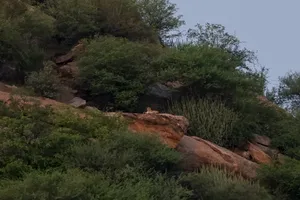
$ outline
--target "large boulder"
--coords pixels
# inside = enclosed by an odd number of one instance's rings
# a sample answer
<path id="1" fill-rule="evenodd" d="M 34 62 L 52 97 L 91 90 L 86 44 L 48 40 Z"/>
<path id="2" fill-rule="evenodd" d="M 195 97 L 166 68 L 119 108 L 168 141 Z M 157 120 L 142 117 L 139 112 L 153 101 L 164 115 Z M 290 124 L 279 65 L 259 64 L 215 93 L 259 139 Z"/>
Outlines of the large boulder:
<path id="1" fill-rule="evenodd" d="M 165 84 L 159 83 L 155 83 L 151 85 L 147 88 L 146 93 L 140 97 L 138 102 L 137 105 L 137 112 L 143 112 L 146 107 L 149 106 L 154 109 L 163 112 L 171 101 L 171 100 L 175 101 L 179 99 L 182 94 L 180 87 L 182 87 L 183 86 L 178 83 L 168 82 Z"/>
<path id="2" fill-rule="evenodd" d="M 257 143 L 261 145 L 263 145 L 269 147 L 271 143 L 271 139 L 266 136 L 263 136 L 255 134 L 254 133 L 252 141 L 255 143 Z"/>
<path id="3" fill-rule="evenodd" d="M 250 155 L 250 159 L 255 162 L 261 164 L 270 164 L 272 161 L 271 157 L 266 153 L 258 146 L 249 142 L 248 145 L 248 151 Z"/>
<path id="4" fill-rule="evenodd" d="M 65 78 L 76 78 L 79 74 L 79 70 L 76 62 L 74 61 L 72 62 L 70 62 L 65 65 L 62 66 L 58 68 L 58 70 L 61 76 Z"/>
<path id="5" fill-rule="evenodd" d="M 158 113 L 152 113 L 148 114 L 146 113 L 142 114 L 134 113 L 121 113 L 124 118 L 129 120 L 129 129 L 134 132 L 154 134 L 158 136 L 162 142 L 172 148 L 176 148 L 178 144 L 182 137 L 186 134 L 189 123 L 185 117 L 168 114 Z"/>
<path id="6" fill-rule="evenodd" d="M 252 179 L 256 178 L 256 171 L 259 167 L 258 164 L 248 160 L 236 154 L 229 150 L 228 150 L 210 142 L 197 137 L 183 136 L 180 141 L 176 148 L 178 151 L 183 153 L 183 158 L 181 164 L 181 166 L 184 170 L 191 171 L 197 170 L 199 168 L 206 165 L 213 166 L 217 166 L 225 169 L 234 173 L 240 174 L 246 178 Z"/>
<path id="7" fill-rule="evenodd" d="M 74 107 L 77 108 L 84 108 L 86 105 L 86 100 L 83 99 L 79 97 L 74 97 L 73 99 L 68 102 L 68 104 L 69 104 Z"/>
<path id="8" fill-rule="evenodd" d="M 81 42 L 80 42 L 72 48 L 67 54 L 63 55 L 60 56 L 55 59 L 55 63 L 59 65 L 63 65 L 67 63 L 72 62 L 80 53 L 84 52 L 85 47 L 83 43 Z"/>

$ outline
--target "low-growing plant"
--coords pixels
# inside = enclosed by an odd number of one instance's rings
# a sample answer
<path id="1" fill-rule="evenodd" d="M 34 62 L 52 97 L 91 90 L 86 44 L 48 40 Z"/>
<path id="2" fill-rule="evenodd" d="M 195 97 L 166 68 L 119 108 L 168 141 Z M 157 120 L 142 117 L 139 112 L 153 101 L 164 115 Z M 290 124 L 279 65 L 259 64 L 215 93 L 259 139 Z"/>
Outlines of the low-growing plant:
<path id="1" fill-rule="evenodd" d="M 34 72 L 30 73 L 26 80 L 26 85 L 34 91 L 37 95 L 50 98 L 54 98 L 58 97 L 60 89 L 62 88 L 62 85 L 60 81 L 58 73 L 53 69 L 53 65 L 51 62 L 47 62 L 44 64 L 44 68 L 37 72 Z"/>
<path id="2" fill-rule="evenodd" d="M 65 172 L 56 171 L 51 173 L 37 172 L 26 174 L 23 180 L 11 181 L 0 181 L 0 197 L 2 200 L 17 199 L 25 200 L 26 199 L 40 199 L 49 200 L 58 199 L 89 200 L 115 200 L 113 199 L 124 200 L 132 199 L 141 200 L 157 199 L 176 200 L 183 200 L 187 199 L 189 195 L 189 191 L 178 184 L 175 180 L 167 178 L 161 175 L 153 175 L 152 177 L 148 177 L 143 174 L 133 171 L 135 170 L 124 166 L 123 171 L 115 172 L 112 174 L 108 174 L 100 173 L 92 174 L 78 170 L 69 170 Z"/>
<path id="3" fill-rule="evenodd" d="M 273 192 L 275 196 L 281 195 L 279 196 L 284 196 L 289 200 L 298 200 L 300 197 L 300 161 L 294 159 L 286 158 L 285 157 L 284 164 L 274 163 L 273 165 L 267 166 L 263 166 L 259 172 L 259 177 L 261 182 Z"/>
<path id="4" fill-rule="evenodd" d="M 228 174 L 224 171 L 216 168 L 210 168 L 204 167 L 199 170 L 199 172 L 192 173 L 185 175 L 181 176 L 180 181 L 182 185 L 184 185 L 193 191 L 192 199 L 211 200 L 259 200 L 272 200 L 272 196 L 268 192 L 268 191 L 257 183 L 254 183 L 246 180 L 239 176 L 233 176 Z"/>
<path id="5" fill-rule="evenodd" d="M 111 132 L 119 130 L 125 130 L 124 124 L 118 120 L 109 118 L 98 114 L 91 117 L 82 117 L 75 113 L 72 114 L 67 111 L 54 112 L 52 108 L 48 107 L 42 107 L 38 104 L 24 104 L 15 100 L 8 106 L 2 103 L 0 107 L 0 112 L 1 116 L 0 121 L 0 141 L 1 145 L 0 156 L 0 165 L 1 177 L 11 177 L 9 178 L 19 177 L 22 173 L 16 169 L 20 168 L 27 169 L 47 169 L 59 167 L 63 165 L 63 159 L 67 151 L 75 145 L 83 144 L 91 138 L 105 139 Z"/>
<path id="6" fill-rule="evenodd" d="M 168 171 L 175 167 L 178 162 L 180 157 L 178 153 L 162 144 L 160 142 L 156 137 L 144 135 L 138 135 L 126 132 L 114 132 L 105 141 L 97 140 L 91 143 L 75 146 L 71 149 L 65 160 L 71 167 L 76 167 L 88 170 L 103 171 L 113 171 L 122 169 L 125 166 L 133 167 L 137 169 L 161 171 L 161 172 Z"/>
<path id="7" fill-rule="evenodd" d="M 184 98 L 179 102 L 175 102 L 171 104 L 169 109 L 171 113 L 186 116 L 190 123 L 189 133 L 190 135 L 197 136 L 215 143 L 222 146 L 231 146 L 236 145 L 235 135 L 232 135 L 233 129 L 238 119 L 238 115 L 234 112 L 228 108 L 221 102 L 207 99 Z"/>

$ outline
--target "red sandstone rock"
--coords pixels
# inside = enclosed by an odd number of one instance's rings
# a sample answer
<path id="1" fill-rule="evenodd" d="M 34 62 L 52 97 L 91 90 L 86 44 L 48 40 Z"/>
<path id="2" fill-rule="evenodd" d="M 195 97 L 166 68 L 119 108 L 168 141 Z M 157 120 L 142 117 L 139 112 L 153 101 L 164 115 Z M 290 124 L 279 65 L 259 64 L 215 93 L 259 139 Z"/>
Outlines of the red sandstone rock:
<path id="1" fill-rule="evenodd" d="M 190 171 L 196 170 L 201 167 L 207 165 L 212 166 L 212 165 L 220 167 L 230 171 L 241 175 L 246 178 L 252 179 L 256 177 L 256 171 L 259 166 L 255 163 L 248 160 L 226 149 L 214 144 L 210 142 L 197 137 L 184 136 L 180 141 L 176 149 L 183 153 L 183 157 L 182 164 L 183 169 Z"/>

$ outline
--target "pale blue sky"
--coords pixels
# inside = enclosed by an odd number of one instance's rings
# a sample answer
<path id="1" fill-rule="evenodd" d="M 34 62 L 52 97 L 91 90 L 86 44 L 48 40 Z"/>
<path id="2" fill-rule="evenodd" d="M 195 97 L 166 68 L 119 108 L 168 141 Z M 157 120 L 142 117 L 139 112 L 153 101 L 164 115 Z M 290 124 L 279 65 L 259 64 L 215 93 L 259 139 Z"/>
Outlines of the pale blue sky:
<path id="1" fill-rule="evenodd" d="M 246 42 L 245 45 L 248 49 L 256 51 L 261 65 L 269 68 L 268 78 L 269 84 L 269 88 L 278 85 L 278 77 L 290 71 L 300 71 L 300 22 L 300 0 L 290 0 L 286 1 L 280 0 L 169 0 L 176 4 L 179 9 L 178 14 L 182 14 L 186 24 L 183 29 L 193 28 L 196 23 L 204 24 L 207 22 L 221 24 L 225 26 L 227 31 L 234 34 L 242 41 Z"/>

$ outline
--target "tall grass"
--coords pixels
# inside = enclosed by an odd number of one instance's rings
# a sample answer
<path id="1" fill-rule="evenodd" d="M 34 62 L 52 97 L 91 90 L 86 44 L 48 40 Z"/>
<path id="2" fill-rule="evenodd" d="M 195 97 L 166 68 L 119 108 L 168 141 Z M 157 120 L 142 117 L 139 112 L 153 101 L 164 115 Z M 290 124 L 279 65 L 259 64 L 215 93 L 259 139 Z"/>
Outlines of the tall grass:
<path id="1" fill-rule="evenodd" d="M 201 99 L 197 100 L 193 98 L 184 98 L 178 102 L 173 102 L 169 107 L 169 112 L 187 117 L 190 123 L 189 135 L 197 136 L 202 138 L 213 142 L 221 146 L 232 146 L 233 130 L 235 124 L 238 120 L 238 114 L 237 114 L 228 108 L 221 102 L 207 99 Z"/>
<path id="2" fill-rule="evenodd" d="M 203 167 L 198 172 L 192 173 L 187 174 L 180 177 L 181 184 L 193 190 L 193 195 L 192 199 L 209 200 L 264 200 L 269 200 L 273 199 L 266 189 L 260 186 L 259 183 L 251 182 L 242 178 L 241 176 L 232 176 L 225 171 L 217 168 Z"/>

